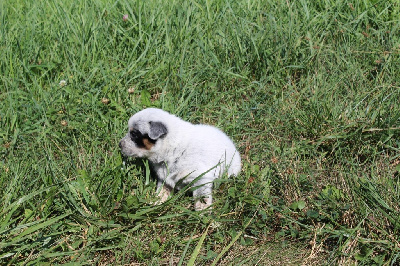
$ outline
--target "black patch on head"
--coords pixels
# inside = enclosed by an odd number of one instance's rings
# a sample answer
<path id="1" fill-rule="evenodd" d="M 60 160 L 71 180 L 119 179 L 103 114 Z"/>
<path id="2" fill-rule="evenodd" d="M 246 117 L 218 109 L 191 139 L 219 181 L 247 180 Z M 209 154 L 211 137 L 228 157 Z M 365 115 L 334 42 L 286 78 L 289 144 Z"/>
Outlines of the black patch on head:
<path id="1" fill-rule="evenodd" d="M 156 142 L 157 141 L 153 139 L 148 136 L 148 134 L 142 134 L 139 130 L 135 129 L 132 129 L 130 132 L 130 137 L 133 142 L 140 148 L 149 149 L 148 143 L 150 143 L 154 145 Z M 147 143 L 147 145 L 144 144 Z"/>
<path id="2" fill-rule="evenodd" d="M 161 122 L 155 122 L 151 121 L 149 122 L 150 126 L 150 131 L 148 135 L 152 140 L 156 140 L 165 136 L 168 132 L 167 127 Z"/>

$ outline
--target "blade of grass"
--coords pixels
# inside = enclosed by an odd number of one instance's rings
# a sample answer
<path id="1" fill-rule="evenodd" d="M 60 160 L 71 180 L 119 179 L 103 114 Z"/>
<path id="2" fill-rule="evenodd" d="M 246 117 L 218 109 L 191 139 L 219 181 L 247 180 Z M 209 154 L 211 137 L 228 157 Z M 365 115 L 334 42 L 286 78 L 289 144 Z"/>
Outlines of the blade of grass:
<path id="1" fill-rule="evenodd" d="M 257 212 L 255 212 L 253 216 L 247 223 L 243 229 L 243 230 L 238 233 L 224 249 L 220 252 L 211 265 L 214 266 L 215 266 L 222 257 L 233 245 L 240 237 L 246 229 L 250 224 L 254 218 Z"/>
<path id="2" fill-rule="evenodd" d="M 189 266 L 193 266 L 200 252 L 204 241 L 206 236 L 207 236 L 208 230 L 211 225 L 212 224 L 209 224 L 205 231 L 202 235 L 192 254 L 189 260 L 187 265 Z"/>
<path id="3" fill-rule="evenodd" d="M 61 220 L 70 215 L 70 213 L 68 213 L 63 215 L 47 220 L 46 220 L 43 222 L 30 227 L 29 227 L 17 236 L 12 239 L 11 242 L 7 243 L 7 245 L 23 240 L 24 237 L 33 233 L 39 230 L 49 226 Z"/>
<path id="4" fill-rule="evenodd" d="M 180 259 L 177 266 L 181 266 L 183 262 L 188 249 L 190 245 L 193 240 L 193 236 L 195 232 L 195 230 L 193 230 L 193 231 L 188 242 L 187 243 L 183 251 Z"/>

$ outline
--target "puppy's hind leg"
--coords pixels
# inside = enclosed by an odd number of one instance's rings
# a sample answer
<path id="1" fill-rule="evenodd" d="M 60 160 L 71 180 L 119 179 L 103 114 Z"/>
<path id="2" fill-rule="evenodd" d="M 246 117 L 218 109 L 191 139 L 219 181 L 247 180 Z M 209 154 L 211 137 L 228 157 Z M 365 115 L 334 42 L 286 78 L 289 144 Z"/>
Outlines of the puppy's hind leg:
<path id="1" fill-rule="evenodd" d="M 162 181 L 158 180 L 157 185 L 158 196 L 159 200 L 156 201 L 155 204 L 158 205 L 163 203 L 167 200 L 171 193 L 172 190 L 173 189 L 163 183 Z"/>
<path id="2" fill-rule="evenodd" d="M 195 210 L 198 211 L 204 210 L 211 207 L 212 201 L 212 183 L 207 183 L 202 185 L 200 185 L 202 186 L 193 191 L 193 197 L 195 201 L 194 206 Z"/>

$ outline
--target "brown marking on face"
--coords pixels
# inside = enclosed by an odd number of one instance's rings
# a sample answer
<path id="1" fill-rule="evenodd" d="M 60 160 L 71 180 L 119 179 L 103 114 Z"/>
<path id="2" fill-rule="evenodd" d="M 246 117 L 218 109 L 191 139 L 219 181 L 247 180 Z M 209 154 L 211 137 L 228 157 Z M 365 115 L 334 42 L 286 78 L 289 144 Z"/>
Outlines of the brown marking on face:
<path id="1" fill-rule="evenodd" d="M 148 135 L 149 134 L 143 134 L 138 130 L 134 128 L 130 128 L 130 137 L 131 139 L 135 144 L 138 148 L 149 150 L 155 145 L 156 141 L 156 140 L 151 139 Z"/>
<path id="2" fill-rule="evenodd" d="M 144 147 L 146 150 L 150 150 L 154 145 L 155 144 L 154 141 L 148 138 L 143 138 L 142 141 L 144 145 Z"/>

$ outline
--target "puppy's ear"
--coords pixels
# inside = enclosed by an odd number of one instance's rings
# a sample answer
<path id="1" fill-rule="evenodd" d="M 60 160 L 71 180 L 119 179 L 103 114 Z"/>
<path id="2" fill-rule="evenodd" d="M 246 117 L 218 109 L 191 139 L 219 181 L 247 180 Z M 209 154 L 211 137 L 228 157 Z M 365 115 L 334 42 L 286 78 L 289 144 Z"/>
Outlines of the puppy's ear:
<path id="1" fill-rule="evenodd" d="M 149 122 L 150 126 L 150 130 L 149 134 L 148 134 L 151 139 L 155 140 L 166 135 L 168 131 L 165 125 L 161 122 L 151 122 L 153 121 Z"/>

